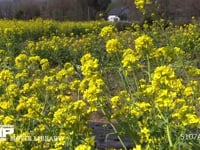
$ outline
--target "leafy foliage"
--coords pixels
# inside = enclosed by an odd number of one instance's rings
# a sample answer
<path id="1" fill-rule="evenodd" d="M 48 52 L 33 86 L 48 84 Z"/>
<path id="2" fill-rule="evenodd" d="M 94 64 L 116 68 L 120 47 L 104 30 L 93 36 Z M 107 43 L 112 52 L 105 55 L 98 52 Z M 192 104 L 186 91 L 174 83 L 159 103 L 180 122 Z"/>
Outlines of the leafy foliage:
<path id="1" fill-rule="evenodd" d="M 119 138 L 124 134 L 130 135 L 136 149 L 196 149 L 200 148 L 199 136 L 188 136 L 192 135 L 199 135 L 200 121 L 200 71 L 198 62 L 200 58 L 198 51 L 200 28 L 197 21 L 183 26 L 175 26 L 171 23 L 167 28 L 162 20 L 153 22 L 151 26 L 145 23 L 141 26 L 134 24 L 122 31 L 118 31 L 114 25 L 103 22 L 76 23 L 68 22 L 58 22 L 38 19 L 29 21 L 14 21 L 0 20 L 0 69 L 0 123 L 5 125 L 12 124 L 15 128 L 15 135 L 9 135 L 8 139 L 15 137 L 37 137 L 42 136 L 59 137 L 59 140 L 44 140 L 37 138 L 31 141 L 16 140 L 0 142 L 2 149 L 80 149 L 95 149 L 94 139 L 88 126 L 91 114 L 100 112 L 107 122 L 111 124 Z M 120 129 L 116 130 L 113 121 L 121 125 Z M 119 139 L 123 146 L 123 141 Z"/>

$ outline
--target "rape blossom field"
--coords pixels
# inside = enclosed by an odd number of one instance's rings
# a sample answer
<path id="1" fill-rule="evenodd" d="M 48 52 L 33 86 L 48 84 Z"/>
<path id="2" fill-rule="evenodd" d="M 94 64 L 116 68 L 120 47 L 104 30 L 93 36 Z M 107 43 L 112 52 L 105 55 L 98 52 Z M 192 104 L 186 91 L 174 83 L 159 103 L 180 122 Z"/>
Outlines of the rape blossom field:
<path id="1" fill-rule="evenodd" d="M 194 20 L 189 24 L 178 26 L 169 23 L 166 27 L 165 20 L 154 21 L 151 26 L 145 23 L 141 25 L 133 24 L 125 29 L 120 29 L 114 24 L 103 22 L 80 22 L 76 23 L 70 22 L 59 22 L 47 20 L 38 19 L 27 21 L 16 21 L 0 20 L 0 125 L 14 125 L 14 133 L 7 136 L 5 141 L 0 141 L 0 149 L 17 150 L 27 149 L 36 150 L 46 149 L 51 150 L 90 150 L 95 149 L 95 139 L 88 125 L 92 114 L 98 113 L 112 126 L 124 150 L 126 148 L 121 137 L 128 134 L 134 144 L 133 150 L 147 150 L 166 149 L 181 150 L 196 149 L 200 148 L 200 24 Z M 40 138 L 25 140 L 16 137 L 38 137 L 47 136 L 45 140 Z M 58 141 L 51 137 L 59 137 Z M 116 121 L 120 128 L 115 127 Z"/>

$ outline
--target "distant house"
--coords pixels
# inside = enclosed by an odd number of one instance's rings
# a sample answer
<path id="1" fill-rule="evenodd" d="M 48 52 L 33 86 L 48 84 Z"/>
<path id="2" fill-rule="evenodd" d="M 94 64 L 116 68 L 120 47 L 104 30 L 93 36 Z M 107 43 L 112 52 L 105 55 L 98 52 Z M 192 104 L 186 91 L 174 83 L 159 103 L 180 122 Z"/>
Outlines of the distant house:
<path id="1" fill-rule="evenodd" d="M 122 20 L 127 20 L 128 19 L 129 9 L 128 7 L 123 6 L 119 6 L 117 7 L 112 9 L 108 12 L 108 16 L 114 15 L 117 16 Z"/>
<path id="2" fill-rule="evenodd" d="M 118 16 L 114 15 L 109 15 L 107 19 L 108 19 L 109 22 L 116 22 L 120 21 L 120 18 Z"/>

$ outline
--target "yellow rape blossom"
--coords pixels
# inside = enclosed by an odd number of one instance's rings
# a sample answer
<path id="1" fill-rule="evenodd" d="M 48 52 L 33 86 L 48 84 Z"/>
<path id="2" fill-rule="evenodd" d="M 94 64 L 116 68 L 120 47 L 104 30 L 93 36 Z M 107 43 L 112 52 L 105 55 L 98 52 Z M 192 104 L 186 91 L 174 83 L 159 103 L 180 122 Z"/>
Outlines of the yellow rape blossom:
<path id="1" fill-rule="evenodd" d="M 133 50 L 129 48 L 125 50 L 123 54 L 122 64 L 124 68 L 126 68 L 128 72 L 132 71 L 133 69 L 133 65 L 139 60 L 141 56 L 138 54 L 134 53 L 134 50 Z"/>
<path id="2" fill-rule="evenodd" d="M 98 73 L 96 71 L 99 65 L 98 63 L 98 59 L 94 58 L 89 52 L 88 54 L 86 54 L 81 58 L 81 62 L 82 66 L 81 67 L 82 73 L 83 75 L 88 77 L 93 75 Z"/>
<path id="3" fill-rule="evenodd" d="M 67 90 L 68 86 L 66 83 L 60 83 L 56 90 L 57 91 L 58 90 L 63 91 Z"/>
<path id="4" fill-rule="evenodd" d="M 31 86 L 30 87 L 31 90 L 38 88 L 43 87 L 43 81 L 42 83 L 43 80 L 39 78 L 38 78 L 34 79 L 34 80 Z"/>
<path id="5" fill-rule="evenodd" d="M 111 104 L 113 109 L 116 109 L 119 103 L 120 99 L 120 97 L 119 96 L 115 96 L 111 98 Z"/>
<path id="6" fill-rule="evenodd" d="M 120 43 L 118 39 L 111 39 L 107 41 L 106 46 L 106 50 L 108 53 L 109 54 L 117 53 L 118 52 L 122 51 L 121 48 L 122 50 L 122 45 Z"/>
<path id="7" fill-rule="evenodd" d="M 46 85 L 50 84 L 53 80 L 54 78 L 54 76 L 49 76 L 45 75 L 43 79 L 43 84 Z"/>
<path id="8" fill-rule="evenodd" d="M 20 90 L 20 93 L 27 93 L 30 89 L 30 84 L 29 83 L 25 83 L 23 86 L 22 90 Z"/>
<path id="9" fill-rule="evenodd" d="M 6 116 L 3 120 L 4 125 L 12 125 L 14 122 L 14 116 L 13 115 L 10 115 Z"/>
<path id="10" fill-rule="evenodd" d="M 42 68 L 43 71 L 47 71 L 49 68 L 50 67 L 48 59 L 41 59 L 40 64 Z"/>
<path id="11" fill-rule="evenodd" d="M 24 109 L 25 107 L 26 109 L 25 103 L 19 103 L 16 108 L 16 111 L 19 111 Z"/>
<path id="12" fill-rule="evenodd" d="M 13 100 L 10 99 L 9 101 L 1 101 L 0 104 L 0 108 L 3 108 L 1 109 L 6 110 L 11 109 L 11 108 L 13 105 Z"/>
<path id="13" fill-rule="evenodd" d="M 57 99 L 61 101 L 61 103 L 68 103 L 72 100 L 71 96 L 68 96 L 60 94 L 60 95 L 57 96 Z"/>
<path id="14" fill-rule="evenodd" d="M 53 124 L 58 124 L 56 123 L 60 124 L 63 122 L 61 121 L 65 118 L 62 117 L 65 113 L 67 111 L 66 108 L 60 108 L 54 113 L 54 117 L 52 121 Z"/>
<path id="15" fill-rule="evenodd" d="M 68 127 L 72 125 L 77 121 L 78 117 L 77 115 L 69 115 L 71 116 L 66 116 L 66 118 L 64 119 L 66 119 L 63 125 L 64 127 Z"/>
<path id="16" fill-rule="evenodd" d="M 64 69 L 66 69 L 68 77 L 72 76 L 75 72 L 74 68 L 72 64 L 68 62 L 67 61 L 64 65 Z"/>
<path id="17" fill-rule="evenodd" d="M 39 57 L 41 56 L 32 56 L 28 58 L 28 62 L 31 63 L 40 63 L 41 58 Z"/>
<path id="18" fill-rule="evenodd" d="M 26 69 L 23 69 L 22 71 L 16 74 L 15 79 L 23 79 L 28 77 L 28 73 Z"/>
<path id="19" fill-rule="evenodd" d="M 185 126 L 189 125 L 198 124 L 200 123 L 200 120 L 198 116 L 194 114 L 186 114 L 186 120 L 183 121 L 183 125 Z"/>
<path id="20" fill-rule="evenodd" d="M 9 70 L 7 69 L 3 70 L 0 72 L 0 86 L 4 86 L 4 85 L 12 83 L 14 79 L 13 73 Z"/>
<path id="21" fill-rule="evenodd" d="M 56 92 L 55 91 L 55 87 L 52 85 L 47 85 L 49 86 L 45 86 L 47 87 L 45 88 L 47 92 L 52 93 Z"/>
<path id="22" fill-rule="evenodd" d="M 144 128 L 142 128 L 140 132 L 141 136 L 141 140 L 140 138 L 141 143 L 148 142 L 150 135 L 150 133 L 149 128 L 148 130 L 145 126 Z"/>
<path id="23" fill-rule="evenodd" d="M 132 149 L 135 150 L 142 150 L 142 149 L 141 145 L 136 145 L 136 147 Z"/>
<path id="24" fill-rule="evenodd" d="M 131 109 L 131 115 L 138 118 L 138 117 L 142 116 L 145 112 L 149 112 L 150 110 L 151 105 L 149 103 L 143 102 L 137 102 L 135 103 L 134 103 Z"/>
<path id="25" fill-rule="evenodd" d="M 106 37 L 110 37 L 113 33 L 114 31 L 115 33 L 116 29 L 114 26 L 110 25 L 108 26 L 106 26 L 101 29 L 100 36 L 105 38 Z"/>
<path id="26" fill-rule="evenodd" d="M 183 50 L 177 47 L 173 47 L 173 48 L 165 46 L 166 47 L 161 47 L 157 49 L 150 54 L 152 58 L 156 58 L 158 60 L 163 59 L 164 63 L 165 61 L 167 62 L 171 62 L 172 60 L 176 61 L 174 60 L 181 59 L 179 58 L 185 54 L 185 52 Z"/>
<path id="27" fill-rule="evenodd" d="M 46 128 L 44 124 L 39 124 L 34 130 L 36 131 L 40 131 L 41 132 L 45 130 Z"/>
<path id="28" fill-rule="evenodd" d="M 145 5 L 150 5 L 151 4 L 151 0 L 135 0 L 134 2 L 136 6 L 136 8 L 138 8 L 144 15 L 145 11 Z"/>
<path id="29" fill-rule="evenodd" d="M 164 77 L 167 77 L 165 78 L 170 80 L 175 78 L 175 74 L 173 69 L 169 66 L 160 66 L 156 68 L 153 74 L 152 79 L 152 84 L 154 84 L 154 82 L 160 82 L 160 79 Z M 167 82 L 165 79 L 164 83 L 166 81 Z"/>
<path id="30" fill-rule="evenodd" d="M 13 83 L 13 84 L 8 85 L 8 87 L 6 89 L 7 94 L 11 97 L 16 97 L 18 95 L 19 89 L 18 90 L 18 85 Z"/>
<path id="31" fill-rule="evenodd" d="M 87 84 L 88 88 L 84 90 L 83 97 L 85 99 L 90 102 L 93 102 L 98 99 L 99 93 L 100 95 L 103 91 L 102 88 L 104 85 L 104 83 L 102 79 L 91 79 L 90 81 L 89 79 L 88 86 Z"/>
<path id="32" fill-rule="evenodd" d="M 91 150 L 92 149 L 90 145 L 86 144 L 82 144 L 78 145 L 75 149 L 76 150 Z"/>
<path id="33" fill-rule="evenodd" d="M 175 104 L 174 104 L 172 99 L 166 98 L 159 98 L 155 100 L 156 106 L 156 107 L 163 108 L 173 109 L 175 106 Z"/>
<path id="34" fill-rule="evenodd" d="M 188 72 L 190 76 L 199 76 L 200 74 L 200 69 L 195 67 L 190 66 L 188 69 Z"/>
<path id="35" fill-rule="evenodd" d="M 8 35 L 12 35 L 13 32 L 14 34 L 14 29 L 12 28 L 5 28 L 4 30 L 4 34 Z"/>
<path id="36" fill-rule="evenodd" d="M 138 108 L 133 108 L 132 110 L 131 108 L 130 114 L 134 117 L 138 118 L 142 116 L 143 114 L 143 112 L 142 111 L 137 109 Z"/>
<path id="37" fill-rule="evenodd" d="M 142 35 L 136 39 L 135 40 L 135 49 L 138 54 L 148 54 L 153 50 L 153 46 L 154 46 L 152 38 L 147 35 L 144 34 Z"/>
<path id="38" fill-rule="evenodd" d="M 86 107 L 86 103 L 82 100 L 77 100 L 77 101 L 73 103 L 73 108 L 75 111 L 78 110 L 82 110 Z"/>
<path id="39" fill-rule="evenodd" d="M 77 79 L 72 82 L 70 82 L 70 89 L 73 90 L 78 90 L 79 88 L 79 86 L 81 81 Z"/>
<path id="40" fill-rule="evenodd" d="M 19 69 L 23 69 L 27 67 L 28 60 L 28 56 L 25 54 L 19 54 L 15 59 L 15 64 Z"/>
<path id="41" fill-rule="evenodd" d="M 191 87 L 186 87 L 184 90 L 184 95 L 186 96 L 190 96 L 194 94 L 193 88 Z"/>
<path id="42" fill-rule="evenodd" d="M 63 81 L 61 80 L 68 78 L 72 75 L 74 74 L 74 68 L 70 65 L 72 64 L 65 64 L 65 68 L 60 70 L 56 75 L 56 79 L 59 81 Z"/>
<path id="43" fill-rule="evenodd" d="M 55 142 L 54 146 L 55 144 L 55 150 L 62 150 L 67 140 L 69 140 L 71 139 L 68 139 L 68 135 L 67 135 L 64 133 L 63 133 L 59 135 L 61 138 L 59 138 L 59 140 Z"/>

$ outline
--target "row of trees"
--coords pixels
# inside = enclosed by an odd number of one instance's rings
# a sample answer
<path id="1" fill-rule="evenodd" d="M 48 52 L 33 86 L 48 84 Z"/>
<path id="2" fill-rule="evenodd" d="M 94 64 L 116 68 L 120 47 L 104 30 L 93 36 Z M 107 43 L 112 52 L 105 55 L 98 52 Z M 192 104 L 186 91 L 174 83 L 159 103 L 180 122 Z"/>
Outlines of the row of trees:
<path id="1" fill-rule="evenodd" d="M 0 18 L 11 18 L 24 19 L 28 19 L 36 17 L 49 18 L 59 20 L 90 20 L 95 19 L 100 12 L 105 12 L 106 9 L 108 5 L 111 1 L 109 0 L 6 0 L 0 2 Z"/>
<path id="2" fill-rule="evenodd" d="M 89 20 L 93 20 L 97 19 L 106 18 L 109 13 L 114 9 L 119 8 L 114 12 L 121 12 L 122 9 L 124 14 L 128 16 L 122 16 L 130 21 L 137 21 L 141 22 L 145 17 L 151 20 L 151 12 L 155 13 L 157 18 L 161 17 L 166 19 L 173 20 L 189 20 L 193 16 L 200 18 L 200 1 L 198 0 L 155 0 L 151 0 L 152 5 L 147 7 L 147 13 L 144 17 L 134 5 L 134 0 L 0 0 L 0 18 L 7 18 L 12 19 L 10 18 L 23 19 L 30 19 L 36 17 L 40 17 L 48 19 L 63 20 L 72 20 L 76 21 Z M 140 3 L 144 0 L 141 0 Z"/>

